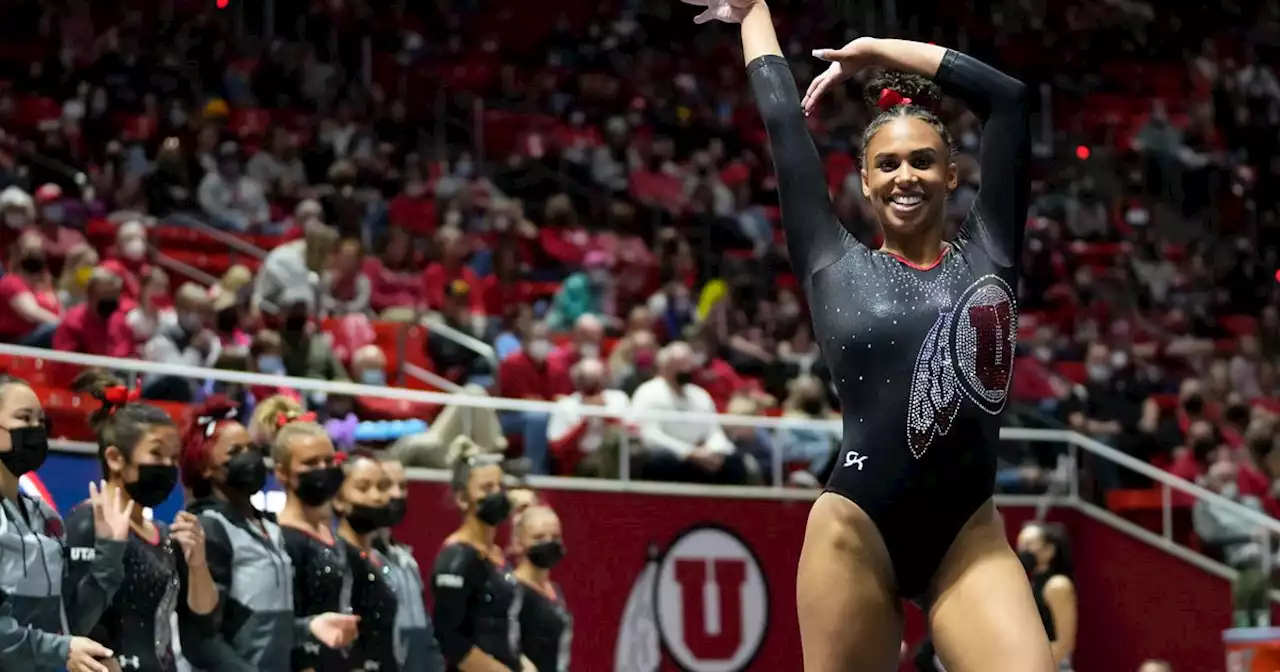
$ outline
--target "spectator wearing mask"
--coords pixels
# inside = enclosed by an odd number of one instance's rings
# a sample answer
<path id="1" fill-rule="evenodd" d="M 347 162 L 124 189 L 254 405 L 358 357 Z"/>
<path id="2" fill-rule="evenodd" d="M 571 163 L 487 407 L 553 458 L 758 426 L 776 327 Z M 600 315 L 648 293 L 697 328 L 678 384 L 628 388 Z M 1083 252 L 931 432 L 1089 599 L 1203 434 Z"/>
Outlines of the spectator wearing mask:
<path id="1" fill-rule="evenodd" d="M 801 469 L 792 473 L 791 479 L 793 483 L 807 487 L 820 487 L 824 481 L 819 478 L 826 474 L 832 458 L 838 447 L 838 439 L 830 430 L 807 427 L 783 427 L 776 430 L 775 444 L 782 453 L 784 463 L 801 465 Z M 789 395 L 784 402 L 784 412 L 783 417 L 809 421 L 818 421 L 829 419 L 832 413 L 827 401 L 827 396 L 820 380 L 813 376 L 805 375 L 791 381 Z"/>
<path id="2" fill-rule="evenodd" d="M 521 652 L 538 672 L 552 672 L 569 669 L 573 619 L 560 588 L 551 578 L 551 572 L 565 556 L 566 550 L 562 535 L 559 518 L 551 508 L 541 505 L 533 505 L 516 515 L 513 534 L 519 561 L 513 573 L 525 589 L 519 615 Z"/>
<path id="3" fill-rule="evenodd" d="M 1188 428 L 1183 445 L 1175 449 L 1173 461 L 1169 468 L 1170 474 L 1195 483 L 1204 475 L 1208 465 L 1214 461 L 1220 442 L 1217 430 L 1213 424 L 1206 420 L 1196 420 Z"/>
<path id="4" fill-rule="evenodd" d="M 656 336 L 646 329 L 638 329 L 631 332 L 616 344 L 609 356 L 607 366 L 611 381 L 611 386 L 621 388 L 637 371 L 637 360 L 646 359 L 651 363 L 654 355 L 658 348 L 658 342 Z M 647 315 L 647 309 L 637 308 L 637 310 L 644 310 Z"/>
<path id="5" fill-rule="evenodd" d="M 557 400 L 546 429 L 546 438 L 556 465 L 555 473 L 562 475 L 580 475 L 601 478 L 618 478 L 620 471 L 620 444 L 626 428 L 624 418 L 630 406 L 630 399 L 624 391 L 606 388 L 606 371 L 602 361 L 592 358 L 584 358 L 573 367 L 571 375 L 577 391 Z M 590 416 L 582 412 L 588 406 L 610 413 L 610 417 Z M 537 460 L 526 450 L 527 457 Z"/>
<path id="6" fill-rule="evenodd" d="M 320 297 L 322 316 L 342 316 L 354 314 L 368 314 L 370 310 L 371 291 L 371 281 L 363 270 L 363 247 L 359 240 L 347 239 L 339 243 L 332 266 L 322 277 Z"/>
<path id="7" fill-rule="evenodd" d="M 212 300 L 213 319 L 211 326 L 222 348 L 226 350 L 243 352 L 247 351 L 253 339 L 244 329 L 245 316 L 240 303 L 235 294 L 223 291 L 215 294 Z"/>
<path id="8" fill-rule="evenodd" d="M 536 401 L 549 401 L 553 398 L 547 358 L 552 348 L 545 323 L 536 323 L 532 327 L 526 344 L 502 360 L 499 365 L 497 378 L 498 388 L 504 397 Z M 548 448 L 547 429 L 549 417 L 545 412 L 503 411 L 499 415 L 504 435 L 521 437 L 525 455 L 532 460 L 535 473 L 548 473 Z"/>
<path id="9" fill-rule="evenodd" d="M 479 352 L 449 336 L 429 329 L 426 346 L 428 353 L 438 372 L 454 382 L 465 382 L 472 374 L 483 373 L 484 361 Z M 437 318 L 447 327 L 478 340 L 483 336 L 475 331 L 471 302 L 471 286 L 461 280 L 454 280 L 445 288 L 444 302 Z"/>
<path id="10" fill-rule="evenodd" d="M 572 274 L 565 279 L 553 298 L 551 307 L 548 312 L 547 319 L 553 330 L 564 330 L 575 324 L 584 317 L 593 317 L 600 320 L 612 314 L 612 303 L 610 269 L 613 260 L 603 252 L 593 251 L 586 255 L 583 270 Z"/>
<path id="11" fill-rule="evenodd" d="M 1072 672 L 1071 657 L 1075 648 L 1078 629 L 1078 609 L 1076 592 L 1072 576 L 1072 566 L 1069 543 L 1064 530 L 1058 525 L 1037 522 L 1024 526 L 1017 539 L 1018 555 L 1029 575 L 1035 600 L 1049 638 L 1054 660 L 1060 672 Z"/>
<path id="12" fill-rule="evenodd" d="M 57 290 L 58 300 L 64 309 L 83 303 L 88 283 L 94 269 L 99 263 L 99 257 L 95 249 L 85 242 L 72 248 L 63 264 L 57 283 Z"/>
<path id="13" fill-rule="evenodd" d="M 1243 517 L 1237 512 L 1203 500 L 1197 500 L 1193 506 L 1192 517 L 1194 531 L 1211 556 L 1219 557 L 1232 567 L 1241 569 L 1258 564 L 1261 553 L 1267 552 L 1254 537 L 1255 523 Z M 1221 458 L 1211 464 L 1203 481 L 1204 487 L 1210 491 L 1250 509 L 1261 512 L 1262 506 L 1258 498 L 1241 494 L 1238 485 L 1238 466 L 1228 458 Z"/>
<path id="14" fill-rule="evenodd" d="M 55 292 L 41 236 L 29 233 L 21 236 L 11 249 L 8 262 L 8 271 L 0 280 L 0 341 L 34 347 L 50 347 L 62 314 L 62 307 Z"/>
<path id="15" fill-rule="evenodd" d="M 419 303 L 419 294 L 422 289 L 422 282 L 412 240 L 407 230 L 393 225 L 383 233 L 376 242 L 377 254 L 365 256 L 363 272 L 371 281 L 370 305 L 374 311 L 385 319 L 391 319 L 397 315 L 408 312 L 411 321 L 414 307 Z"/>
<path id="16" fill-rule="evenodd" d="M 3 226 L 0 226 L 0 243 L 7 248 L 14 243 L 21 234 L 29 229 L 37 220 L 34 202 L 27 192 L 16 186 L 8 186 L 0 194 L 0 216 L 3 220 Z"/>
<path id="17" fill-rule="evenodd" d="M 50 183 L 42 186 L 36 191 L 35 204 L 38 208 L 38 215 L 36 231 L 42 237 L 50 268 L 54 271 L 60 270 L 71 249 L 87 242 L 83 234 L 76 228 L 69 225 L 70 220 L 65 204 L 61 202 L 63 197 L 62 189 L 58 185 Z"/>
<path id="18" fill-rule="evenodd" d="M 267 375 L 287 375 L 284 366 L 284 347 L 282 337 L 278 331 L 263 329 L 255 334 L 248 349 L 251 367 L 255 372 Z M 253 386 L 250 391 L 257 400 L 280 396 L 295 400 L 301 399 L 299 393 L 291 387 L 261 386 Z"/>
<path id="19" fill-rule="evenodd" d="M 69 310 L 54 332 L 52 347 L 56 350 L 125 358 L 133 357 L 135 350 L 133 336 L 125 322 L 125 314 L 120 310 L 121 296 L 123 284 L 118 275 L 100 266 L 94 271 L 89 283 L 86 302 Z"/>
<path id="20" fill-rule="evenodd" d="M 435 237 L 437 260 L 428 265 L 421 277 L 421 290 L 427 309 L 442 311 L 448 299 L 448 289 L 453 286 L 455 281 L 462 281 L 468 288 L 479 287 L 479 280 L 473 270 L 465 264 L 467 253 L 465 235 L 459 227 L 445 226 L 438 231 Z M 482 299 L 478 293 L 473 295 L 469 293 L 467 299 L 468 313 L 485 314 Z"/>
<path id="21" fill-rule="evenodd" d="M 147 276 L 143 279 L 138 297 L 138 303 L 127 311 L 126 322 L 139 346 L 143 345 L 159 332 L 177 325 L 177 315 L 171 303 L 169 293 L 169 279 L 167 274 L 159 268 L 153 268 Z"/>
<path id="22" fill-rule="evenodd" d="M 310 317 L 310 303 L 300 302 L 290 307 L 284 317 L 281 338 L 283 346 L 283 362 L 286 375 L 290 376 L 332 381 L 349 381 L 347 372 L 333 351 L 331 338 L 326 334 L 318 332 Z"/>
<path id="23" fill-rule="evenodd" d="M 146 228 L 139 221 L 130 221 L 120 226 L 117 232 L 115 247 L 108 254 L 102 266 L 118 275 L 123 283 L 122 300 L 130 309 L 141 293 L 142 279 L 148 276 L 152 269 L 149 259 L 150 252 Z"/>
<path id="24" fill-rule="evenodd" d="M 143 358 L 153 362 L 198 367 L 213 367 L 221 356 L 221 348 L 216 335 L 208 327 L 212 313 L 207 291 L 193 283 L 183 283 L 174 299 L 174 320 L 159 327 L 151 338 L 146 341 L 141 350 Z M 193 381 L 182 377 L 149 374 L 143 378 L 143 393 L 146 398 L 190 402 L 194 397 Z"/>
<path id="25" fill-rule="evenodd" d="M 716 414 L 716 407 L 708 392 L 692 382 L 695 365 L 692 349 L 685 342 L 675 342 L 663 348 L 657 356 L 658 376 L 639 387 L 632 400 L 632 408 L 637 418 L 642 446 L 646 452 L 641 472 L 643 478 L 647 480 L 740 484 L 746 481 L 746 468 L 741 458 L 736 455 L 734 446 L 715 420 L 687 420 L 678 422 L 645 418 L 647 412 L 684 412 L 706 414 Z"/>
<path id="26" fill-rule="evenodd" d="M 251 312 L 273 319 L 281 319 L 285 308 L 300 302 L 314 306 L 320 283 L 320 273 L 330 266 L 331 258 L 339 242 L 337 232 L 322 226 L 313 226 L 306 230 L 303 239 L 284 244 L 269 252 L 258 274 L 251 300 Z"/>
<path id="27" fill-rule="evenodd" d="M 270 207 L 265 194 L 263 185 L 251 177 L 244 174 L 240 149 L 234 142 L 226 142 L 218 147 L 216 169 L 205 174 L 198 187 L 197 199 L 201 208 L 216 227 L 243 233 L 270 225 Z"/>
<path id="28" fill-rule="evenodd" d="M 355 414 L 363 421 L 418 419 L 428 420 L 436 416 L 440 409 L 437 405 L 402 400 L 368 396 L 357 396 L 354 400 Z M 388 381 L 387 362 L 386 355 L 380 347 L 371 344 L 359 348 L 353 353 L 350 366 L 353 380 L 363 384 L 381 387 L 385 387 Z"/>
<path id="29" fill-rule="evenodd" d="M 548 372 L 553 396 L 567 395 L 573 393 L 573 385 L 569 373 L 571 368 L 580 360 L 586 358 L 601 358 L 604 338 L 604 324 L 597 316 L 588 314 L 580 316 L 574 324 L 571 341 L 554 350 L 548 357 Z M 554 330 L 554 326 L 548 323 L 548 327 Z"/>

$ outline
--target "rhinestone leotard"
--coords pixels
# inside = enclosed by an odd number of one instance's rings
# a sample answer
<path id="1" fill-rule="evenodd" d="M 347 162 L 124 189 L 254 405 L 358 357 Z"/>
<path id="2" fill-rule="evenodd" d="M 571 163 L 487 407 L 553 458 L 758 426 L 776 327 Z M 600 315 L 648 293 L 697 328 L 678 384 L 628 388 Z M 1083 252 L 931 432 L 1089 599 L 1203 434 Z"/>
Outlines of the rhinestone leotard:
<path id="1" fill-rule="evenodd" d="M 823 167 L 807 128 L 790 68 L 780 56 L 762 56 L 748 65 L 749 78 L 772 145 L 789 256 L 809 302 L 815 331 L 843 406 L 842 452 L 825 489 L 852 500 L 873 519 L 889 551 L 900 595 L 914 600 L 926 592 L 939 563 L 962 526 L 993 494 L 1000 415 L 1009 389 L 1016 338 L 1017 265 L 1028 201 L 1029 122 L 1024 84 L 970 57 L 948 50 L 935 78 L 945 92 L 960 99 L 983 121 L 980 192 L 955 239 L 932 266 L 921 267 L 858 243 L 841 225 L 831 206 Z"/>

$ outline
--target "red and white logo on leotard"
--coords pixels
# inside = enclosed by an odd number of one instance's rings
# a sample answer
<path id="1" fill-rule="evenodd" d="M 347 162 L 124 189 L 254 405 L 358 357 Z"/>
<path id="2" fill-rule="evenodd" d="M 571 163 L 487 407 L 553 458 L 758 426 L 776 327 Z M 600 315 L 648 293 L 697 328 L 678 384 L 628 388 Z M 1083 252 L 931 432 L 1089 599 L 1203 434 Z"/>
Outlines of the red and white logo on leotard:
<path id="1" fill-rule="evenodd" d="M 657 672 L 662 661 L 659 645 L 679 668 L 691 672 L 736 672 L 749 668 L 764 639 L 769 616 L 769 594 L 760 563 L 749 547 L 731 531 L 715 526 L 700 526 L 683 532 L 660 558 L 655 554 L 636 581 L 623 615 L 615 657 L 615 669 L 619 672 Z"/>
<path id="2" fill-rule="evenodd" d="M 950 309 L 941 312 L 922 344 L 915 366 L 908 406 L 907 429 L 908 444 L 914 456 L 920 459 L 936 438 L 947 434 L 960 408 L 962 394 L 988 414 L 998 414 L 1005 405 L 1011 380 L 1017 335 L 1014 293 L 1005 281 L 996 275 L 985 275 L 962 292 Z"/>

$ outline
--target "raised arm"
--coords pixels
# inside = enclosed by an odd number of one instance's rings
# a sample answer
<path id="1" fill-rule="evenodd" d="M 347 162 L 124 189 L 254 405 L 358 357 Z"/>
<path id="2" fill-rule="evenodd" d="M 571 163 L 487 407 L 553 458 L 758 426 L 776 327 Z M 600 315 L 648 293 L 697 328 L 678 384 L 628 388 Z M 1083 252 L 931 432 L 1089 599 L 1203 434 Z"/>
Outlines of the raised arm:
<path id="1" fill-rule="evenodd" d="M 825 171 L 814 142 L 810 135 L 793 75 L 781 51 L 768 7 L 764 2 L 758 1 L 742 10 L 741 29 L 744 55 L 751 87 L 769 136 L 777 179 L 782 216 L 788 251 L 795 272 L 803 281 L 817 271 L 839 260 L 855 242 L 837 219 L 830 198 Z"/>

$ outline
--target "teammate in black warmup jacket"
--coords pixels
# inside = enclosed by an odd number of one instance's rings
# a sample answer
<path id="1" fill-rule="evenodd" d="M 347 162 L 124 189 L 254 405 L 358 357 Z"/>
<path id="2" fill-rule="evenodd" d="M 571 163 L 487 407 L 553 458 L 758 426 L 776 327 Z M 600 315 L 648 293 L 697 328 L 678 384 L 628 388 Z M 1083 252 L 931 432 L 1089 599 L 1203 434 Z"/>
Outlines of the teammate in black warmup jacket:
<path id="1" fill-rule="evenodd" d="M 207 562 L 220 594 L 219 632 L 184 654 L 198 669 L 243 672 L 284 672 L 290 669 L 295 641 L 314 641 L 334 649 L 349 645 L 356 635 L 356 617 L 334 613 L 295 617 L 293 610 L 293 565 L 285 550 L 282 533 L 273 516 L 254 507 L 250 500 L 265 484 L 267 474 L 262 448 L 251 443 L 245 427 L 236 421 L 236 405 L 229 400 L 214 397 L 196 410 L 184 433 L 180 464 L 183 479 L 194 498 L 187 509 L 199 516 L 205 530 Z"/>
<path id="2" fill-rule="evenodd" d="M 124 557 L 125 579 L 105 612 L 93 623 L 82 622 L 94 639 L 113 649 L 119 669 L 147 672 L 171 672 L 178 669 L 173 643 L 172 617 L 176 613 L 183 643 L 211 637 L 218 594 L 205 561 L 204 532 L 196 517 L 185 511 L 178 514 L 171 526 L 145 519 L 144 509 L 159 506 L 173 491 L 178 481 L 177 458 L 180 443 L 177 429 L 166 411 L 134 402 L 138 388 L 131 391 L 109 374 L 91 370 L 76 378 L 71 389 L 88 393 L 103 405 L 89 417 L 97 435 L 106 493 L 133 503 Z M 95 541 L 93 506 L 88 501 L 76 507 L 66 519 L 70 585 L 79 585 L 79 578 L 92 571 Z"/>
<path id="3" fill-rule="evenodd" d="M 286 489 L 286 501 L 277 518 L 294 571 L 293 612 L 295 616 L 314 616 L 329 612 L 351 613 L 352 576 L 347 561 L 347 549 L 333 531 L 334 518 L 330 503 L 343 484 L 342 470 L 336 463 L 333 443 L 324 428 L 312 422 L 288 422 L 276 434 L 271 448 L 277 479 Z M 314 641 L 295 642 L 292 665 L 295 671 L 313 670 L 317 672 L 348 671 L 355 669 L 347 651 L 324 647 Z"/>
<path id="4" fill-rule="evenodd" d="M 399 666 L 395 653 L 395 640 L 397 601 L 390 575 L 390 562 L 372 545 L 380 530 L 386 528 L 390 517 L 388 507 L 390 482 L 376 457 L 366 451 L 340 455 L 339 461 L 345 478 L 332 506 L 339 520 L 338 533 L 346 548 L 348 564 L 353 578 L 351 598 L 352 611 L 359 617 L 359 636 L 352 648 L 351 669 L 375 672 L 398 671 Z"/>
<path id="5" fill-rule="evenodd" d="M 840 459 L 811 513 L 799 565 L 797 597 L 806 671 L 895 669 L 901 641 L 900 597 L 917 600 L 927 608 L 934 643 L 950 672 L 1049 672 L 1054 666 L 1027 582 L 992 503 L 1000 413 L 1007 397 L 1015 345 L 1017 268 L 1028 201 L 1029 125 L 1027 91 L 1022 83 L 974 59 L 942 47 L 909 41 L 861 38 L 840 49 L 814 52 L 831 67 L 811 84 L 803 105 L 777 39 L 767 5 L 761 0 L 685 0 L 709 8 L 698 20 L 739 22 L 750 83 L 770 137 L 789 256 L 807 296 L 818 340 L 842 402 L 844 432 Z M 834 216 L 822 164 L 804 118 L 827 89 L 872 66 L 890 71 L 870 85 L 871 103 L 880 110 L 864 132 L 861 162 L 862 191 L 876 214 L 884 236 L 882 249 L 859 244 Z M 944 206 L 958 179 L 950 134 L 931 110 L 943 91 L 958 98 L 983 121 L 981 190 L 954 241 L 944 241 Z"/>
<path id="6" fill-rule="evenodd" d="M 76 615 L 91 628 L 108 606 L 124 579 L 123 558 L 132 510 L 119 491 L 103 492 L 91 482 L 88 493 L 96 522 L 91 567 L 75 585 L 64 582 L 63 520 L 48 503 L 21 493 L 19 479 L 43 466 L 49 449 L 46 420 L 40 401 L 26 381 L 0 374 L 0 670 L 91 672 L 107 672 L 106 662 L 114 651 L 87 637 L 66 632 L 66 615 Z"/>
<path id="7" fill-rule="evenodd" d="M 427 614 L 424 602 L 424 587 L 420 568 L 410 548 L 396 542 L 392 536 L 392 529 L 402 522 L 407 512 L 408 482 L 403 463 L 393 460 L 383 460 L 382 465 L 390 483 L 387 528 L 381 531 L 373 544 L 390 562 L 390 577 L 398 602 L 396 617 L 396 655 L 402 671 L 409 672 L 444 672 L 445 666 L 430 618 Z"/>
<path id="8" fill-rule="evenodd" d="M 464 456 L 455 466 L 451 483 L 456 502 L 465 514 L 462 525 L 446 542 L 436 559 L 431 580 L 434 603 L 434 624 L 449 671 L 536 672 L 531 662 L 521 656 L 519 617 L 524 592 L 506 565 L 503 551 L 495 542 L 495 529 L 510 516 L 511 504 L 503 487 L 503 471 L 496 456 Z"/>
<path id="9" fill-rule="evenodd" d="M 535 504 L 516 517 L 513 532 L 520 558 L 514 574 L 524 587 L 524 596 L 520 617 L 522 652 L 534 665 L 539 672 L 565 672 L 569 669 L 572 638 L 572 618 L 558 584 L 552 581 L 550 574 L 566 553 L 559 518 L 550 507 Z"/>

